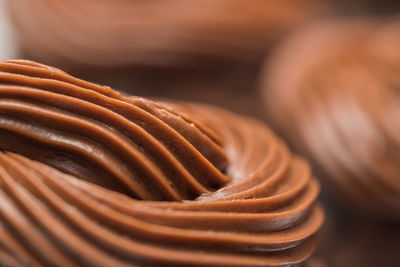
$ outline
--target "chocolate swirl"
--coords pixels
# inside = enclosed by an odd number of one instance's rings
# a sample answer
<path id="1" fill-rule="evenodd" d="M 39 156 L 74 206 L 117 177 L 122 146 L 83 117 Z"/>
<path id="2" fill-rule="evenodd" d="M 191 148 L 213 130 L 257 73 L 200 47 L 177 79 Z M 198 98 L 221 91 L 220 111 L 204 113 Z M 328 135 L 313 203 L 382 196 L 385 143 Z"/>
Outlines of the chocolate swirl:
<path id="1" fill-rule="evenodd" d="M 131 265 L 144 266 L 285 266 L 303 261 L 313 251 L 316 241 L 315 235 L 323 220 L 323 211 L 316 201 L 319 191 L 319 184 L 311 175 L 309 165 L 301 158 L 290 153 L 284 143 L 260 122 L 215 107 L 192 104 L 157 103 L 146 99 L 124 96 L 107 87 L 95 85 L 72 77 L 57 69 L 29 61 L 8 60 L 0 62 L 0 146 L 0 227 L 0 264 L 65 266 L 84 265 L 115 266 Z"/>
<path id="2" fill-rule="evenodd" d="M 315 14 L 320 8 L 320 1 L 316 0 L 250 0 L 218 0 L 204 0 L 200 2 L 196 0 L 133 1 L 129 0 L 118 1 L 110 0 L 88 0 L 84 1 L 76 0 L 65 1 L 61 0 L 8 0 L 11 17 L 16 27 L 16 32 L 25 52 L 30 56 L 53 63 L 65 62 L 103 66 L 110 66 L 145 64 L 154 65 L 196 65 L 205 59 L 232 59 L 242 61 L 257 61 L 265 54 L 265 48 L 294 26 Z"/>
<path id="3" fill-rule="evenodd" d="M 399 80 L 396 74 L 400 69 L 399 63 L 400 55 L 397 47 L 400 43 L 399 26 L 398 22 L 356 20 L 342 21 L 337 20 L 313 26 L 295 35 L 277 54 L 270 67 L 264 86 L 264 99 L 273 123 L 298 149 L 312 158 L 315 164 L 327 177 L 327 184 L 333 194 L 337 195 L 349 205 L 385 219 L 400 220 L 400 156 L 398 131 L 399 127 Z"/>

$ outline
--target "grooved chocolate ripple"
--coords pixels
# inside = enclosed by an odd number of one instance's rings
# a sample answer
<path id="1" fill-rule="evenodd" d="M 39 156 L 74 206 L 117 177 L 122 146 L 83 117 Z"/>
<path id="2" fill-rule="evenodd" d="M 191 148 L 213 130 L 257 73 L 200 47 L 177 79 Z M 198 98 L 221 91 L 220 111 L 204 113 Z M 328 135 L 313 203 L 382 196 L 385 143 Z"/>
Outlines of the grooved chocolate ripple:
<path id="1" fill-rule="evenodd" d="M 5 60 L 0 63 L 0 172 L 0 265 L 79 266 L 285 266 L 302 261 L 310 255 L 316 244 L 316 234 L 323 221 L 323 211 L 316 201 L 319 191 L 319 183 L 312 177 L 308 163 L 301 158 L 290 153 L 285 144 L 260 122 L 214 107 L 187 103 L 181 104 L 154 102 L 143 98 L 123 96 L 110 88 L 89 83 L 72 77 L 57 69 L 29 61 Z"/>
<path id="2" fill-rule="evenodd" d="M 348 206 L 381 219 L 400 221 L 400 140 L 399 136 L 400 122 L 399 105 L 400 101 L 399 64 L 400 24 L 398 19 L 373 20 L 359 19 L 332 19 L 311 26 L 294 35 L 279 51 L 270 65 L 270 72 L 266 76 L 263 90 L 265 103 L 272 122 L 298 150 L 310 156 L 315 166 L 323 172 L 331 193 Z"/>

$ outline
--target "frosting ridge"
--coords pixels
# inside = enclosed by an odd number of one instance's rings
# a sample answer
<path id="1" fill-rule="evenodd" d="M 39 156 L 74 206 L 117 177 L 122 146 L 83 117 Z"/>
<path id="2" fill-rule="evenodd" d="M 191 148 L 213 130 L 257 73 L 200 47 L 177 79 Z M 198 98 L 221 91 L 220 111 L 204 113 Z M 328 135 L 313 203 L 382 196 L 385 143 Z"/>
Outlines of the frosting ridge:
<path id="1" fill-rule="evenodd" d="M 323 222 L 324 214 L 317 201 L 319 185 L 305 160 L 291 153 L 283 142 L 261 122 L 212 106 L 190 103 L 157 102 L 142 98 L 121 95 L 110 88 L 96 85 L 74 78 L 59 70 L 29 61 L 8 60 L 0 62 L 0 216 L 0 247 L 6 251 L 0 261 L 42 265 L 161 266 L 286 266 L 304 261 L 315 248 L 317 232 Z"/>

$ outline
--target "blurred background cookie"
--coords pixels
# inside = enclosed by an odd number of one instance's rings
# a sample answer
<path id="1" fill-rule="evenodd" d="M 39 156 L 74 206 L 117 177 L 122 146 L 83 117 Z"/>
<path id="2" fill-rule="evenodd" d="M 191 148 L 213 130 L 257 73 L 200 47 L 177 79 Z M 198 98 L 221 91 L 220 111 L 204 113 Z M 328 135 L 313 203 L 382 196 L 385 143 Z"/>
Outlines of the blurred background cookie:
<path id="1" fill-rule="evenodd" d="M 351 206 L 387 220 L 400 220 L 400 138 L 398 134 L 400 127 L 400 91 L 398 74 L 400 70 L 400 55 L 397 48 L 400 44 L 396 37 L 400 31 L 400 24 L 389 21 L 339 21 L 322 22 L 297 34 L 283 46 L 270 63 L 263 89 L 265 104 L 270 119 L 283 135 L 288 138 L 295 147 L 311 158 L 327 183 L 327 189 L 334 195 L 344 201 L 346 206 Z"/>
<path id="2" fill-rule="evenodd" d="M 290 1 L 270 0 L 232 1 L 226 0 L 218 1 L 208 0 L 204 1 L 182 0 L 151 1 L 109 0 L 65 1 L 61 0 L 11 0 L 9 4 L 9 9 L 22 50 L 29 56 L 49 62 L 62 63 L 75 63 L 96 66 L 147 65 L 185 65 L 193 67 L 204 62 L 220 59 L 248 61 L 257 61 L 265 54 L 266 47 L 298 23 L 315 14 L 321 1 L 313 0 L 300 0 Z"/>

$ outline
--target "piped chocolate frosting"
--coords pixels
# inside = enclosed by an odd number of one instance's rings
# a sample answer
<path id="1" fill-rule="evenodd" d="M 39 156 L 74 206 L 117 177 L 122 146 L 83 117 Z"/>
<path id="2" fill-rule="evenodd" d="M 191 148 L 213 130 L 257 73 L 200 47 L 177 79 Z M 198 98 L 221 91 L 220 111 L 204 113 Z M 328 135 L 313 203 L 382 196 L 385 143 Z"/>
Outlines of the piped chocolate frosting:
<path id="1" fill-rule="evenodd" d="M 108 0 L 96 1 L 64 0 L 12 0 L 8 2 L 10 16 L 15 26 L 16 33 L 24 53 L 33 58 L 43 60 L 44 62 L 82 64 L 98 66 L 151 65 L 188 65 L 195 66 L 225 59 L 244 61 L 257 62 L 267 53 L 265 49 L 296 25 L 319 13 L 323 1 L 313 0 L 249 0 L 221 0 L 217 1 L 211 0 L 194 1 L 190 0 L 139 1 L 125 0 L 120 1 Z"/>
<path id="2" fill-rule="evenodd" d="M 323 221 L 323 211 L 316 201 L 319 191 L 319 184 L 312 176 L 308 163 L 299 156 L 292 155 L 284 143 L 261 122 L 211 106 L 189 103 L 156 102 L 147 99 L 122 95 L 108 87 L 96 85 L 73 77 L 58 69 L 29 61 L 3 60 L 0 64 L 0 179 L 0 264 L 51 266 L 92 266 L 286 266 L 301 262 L 311 254 L 316 244 L 316 234 Z"/>
<path id="3" fill-rule="evenodd" d="M 326 182 L 328 191 L 354 210 L 363 211 L 382 219 L 400 220 L 400 184 L 399 115 L 400 92 L 398 75 L 400 54 L 398 50 L 400 24 L 395 21 L 367 21 L 352 19 L 336 20 L 318 23 L 294 35 L 277 53 L 264 77 L 263 93 L 270 120 L 275 127 L 300 151 L 310 157 Z"/>

